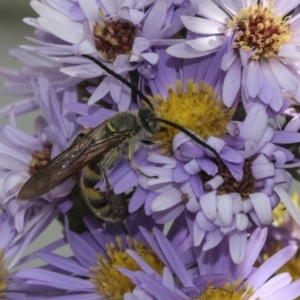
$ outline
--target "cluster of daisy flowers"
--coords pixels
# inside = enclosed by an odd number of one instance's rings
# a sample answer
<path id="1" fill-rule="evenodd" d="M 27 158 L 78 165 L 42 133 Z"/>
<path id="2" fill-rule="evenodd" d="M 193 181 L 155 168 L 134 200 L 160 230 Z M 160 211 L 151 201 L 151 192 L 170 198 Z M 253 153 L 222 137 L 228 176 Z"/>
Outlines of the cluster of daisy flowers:
<path id="1" fill-rule="evenodd" d="M 34 35 L 27 38 L 31 43 L 8 52 L 24 66 L 19 70 L 0 67 L 0 75 L 4 78 L 6 93 L 15 97 L 15 101 L 0 109 L 0 117 L 7 117 L 7 124 L 0 128 L 0 282 L 0 299 L 50 299 L 175 300 L 228 299 L 298 299 L 300 295 L 300 258 L 298 249 L 300 238 L 300 205 L 297 196 L 290 197 L 291 181 L 299 180 L 300 78 L 300 1 L 184 0 L 147 0 L 139 1 L 99 0 L 31 0 L 30 5 L 37 14 L 37 18 L 25 18 L 23 22 L 35 28 Z M 40 236 L 55 218 L 63 225 L 63 237 L 29 255 L 25 253 L 29 245 Z M 38 109 L 41 116 L 34 120 L 34 134 L 27 133 L 17 126 L 16 117 Z M 31 177 L 30 192 L 38 197 L 21 201 L 19 192 Z M 72 249 L 69 257 L 62 256 L 56 251 L 67 245 Z M 36 258 L 40 263 L 40 267 L 28 267 Z"/>

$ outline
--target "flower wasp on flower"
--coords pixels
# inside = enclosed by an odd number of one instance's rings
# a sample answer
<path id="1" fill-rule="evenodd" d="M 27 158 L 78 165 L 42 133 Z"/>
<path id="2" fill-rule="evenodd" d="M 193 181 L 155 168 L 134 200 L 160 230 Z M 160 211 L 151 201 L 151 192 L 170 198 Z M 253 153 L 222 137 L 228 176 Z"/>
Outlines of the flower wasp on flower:
<path id="1" fill-rule="evenodd" d="M 180 125 L 158 117 L 150 100 L 140 91 L 128 81 L 93 57 L 88 55 L 81 55 L 84 57 L 91 60 L 103 69 L 126 85 L 144 101 L 148 105 L 140 108 L 137 112 L 118 112 L 108 119 L 87 133 L 79 137 L 66 149 L 47 164 L 36 172 L 23 186 L 18 194 L 17 199 L 24 200 L 35 198 L 48 192 L 80 172 L 79 186 L 84 200 L 89 208 L 95 216 L 105 221 L 117 222 L 123 220 L 127 213 L 127 204 L 125 199 L 120 195 L 116 195 L 113 191 L 109 183 L 107 176 L 107 171 L 113 167 L 123 157 L 127 158 L 134 170 L 146 176 L 135 164 L 132 159 L 133 154 L 144 135 L 152 135 L 160 130 L 160 123 L 164 123 L 181 131 L 187 135 L 193 140 L 207 149 L 214 154 L 216 158 L 219 158 L 217 151 L 188 130 Z M 94 188 L 99 180 L 104 180 L 106 187 L 106 193 Z"/>

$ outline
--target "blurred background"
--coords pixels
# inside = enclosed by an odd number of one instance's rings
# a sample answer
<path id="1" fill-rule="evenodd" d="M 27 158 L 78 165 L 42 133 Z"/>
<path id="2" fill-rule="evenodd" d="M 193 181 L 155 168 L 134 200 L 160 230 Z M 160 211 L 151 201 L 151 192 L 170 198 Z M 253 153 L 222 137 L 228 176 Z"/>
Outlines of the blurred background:
<path id="1" fill-rule="evenodd" d="M 33 36 L 34 28 L 27 25 L 22 21 L 24 17 L 36 17 L 36 13 L 31 9 L 29 0 L 0 0 L 0 7 L 0 66 L 3 67 L 15 68 L 19 69 L 23 66 L 8 54 L 10 48 L 18 48 L 18 45 L 31 44 L 24 38 L 27 36 Z M 51 225 L 42 235 L 41 237 L 30 246 L 27 252 L 30 253 L 39 249 L 43 246 L 48 244 L 62 237 L 62 226 L 56 221 L 51 224 Z M 39 115 L 38 111 L 33 112 L 33 113 L 18 117 L 17 120 L 18 127 L 29 133 L 33 133 L 33 121 L 35 117 Z M 13 98 L 8 97 L 3 89 L 3 80 L 0 76 L 0 107 L 2 107 L 13 100 Z M 70 250 L 66 248 L 60 250 L 61 255 L 70 255 Z M 0 126 L 7 124 L 7 118 L 0 118 Z"/>
<path id="2" fill-rule="evenodd" d="M 31 44 L 24 38 L 27 36 L 32 36 L 35 29 L 27 25 L 22 21 L 24 17 L 35 17 L 36 15 L 29 5 L 30 1 L 28 0 L 1 0 L 0 5 L 0 20 L 1 24 L 0 29 L 0 36 L 1 40 L 0 45 L 0 63 L 1 67 L 19 68 L 23 66 L 8 54 L 9 49 L 18 47 L 18 45 L 25 44 Z M 32 132 L 33 128 L 33 124 L 29 120 L 33 118 L 26 116 L 20 116 L 17 121 L 20 126 L 27 132 Z M 3 79 L 0 77 L 1 107 L 13 100 L 13 99 L 3 94 Z M 0 125 L 4 125 L 7 121 L 0 117 Z M 34 112 L 32 116 L 38 115 L 38 112 Z"/>

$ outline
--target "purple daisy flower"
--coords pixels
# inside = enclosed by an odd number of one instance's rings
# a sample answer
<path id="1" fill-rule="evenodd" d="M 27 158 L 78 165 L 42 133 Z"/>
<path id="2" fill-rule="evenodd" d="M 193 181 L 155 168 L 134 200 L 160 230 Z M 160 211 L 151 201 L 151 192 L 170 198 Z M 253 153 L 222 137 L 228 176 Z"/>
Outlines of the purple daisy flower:
<path id="1" fill-rule="evenodd" d="M 267 234 L 267 230 L 256 229 L 249 239 L 247 250 L 247 254 L 238 266 L 233 263 L 228 252 L 228 241 L 224 240 L 217 248 L 205 252 L 197 248 L 197 264 L 198 272 L 188 272 L 177 258 L 175 249 L 172 249 L 165 238 L 155 231 L 155 236 L 162 252 L 168 257 L 168 261 L 171 269 L 165 268 L 162 276 L 156 273 L 132 250 L 126 250 L 136 261 L 141 267 L 142 271 L 131 272 L 122 268 L 121 271 L 133 280 L 137 286 L 133 293 L 127 293 L 124 299 L 128 300 L 145 299 L 177 299 L 179 300 L 200 299 L 208 297 L 217 299 L 221 297 L 231 299 L 234 297 L 237 299 L 281 299 L 285 298 L 290 300 L 294 299 L 300 295 L 300 280 L 292 282 L 291 276 L 287 273 L 273 276 L 274 272 L 277 270 L 294 255 L 297 250 L 297 246 L 288 246 L 271 257 L 258 268 L 253 267 L 265 242 Z"/>
<path id="2" fill-rule="evenodd" d="M 290 166 L 286 163 L 294 158 L 291 152 L 273 144 L 276 143 L 292 143 L 299 140 L 299 133 L 290 131 L 275 131 L 268 124 L 268 118 L 264 108 L 257 103 L 251 109 L 244 122 L 230 122 L 228 126 L 229 135 L 222 139 L 210 138 L 207 142 L 216 149 L 219 149 L 223 163 L 217 162 L 205 156 L 198 146 L 188 143 L 186 137 L 180 134 L 175 138 L 173 145 L 176 159 L 171 159 L 166 163 L 160 156 L 152 155 L 149 158 L 151 162 L 160 165 L 161 173 L 157 166 L 155 171 L 159 179 L 142 180 L 141 185 L 152 192 L 148 197 L 146 207 L 151 207 L 150 211 L 157 222 L 164 223 L 172 220 L 186 209 L 191 213 L 190 217 L 193 223 L 192 231 L 195 246 L 201 245 L 203 250 L 208 250 L 218 245 L 225 236 L 229 236 L 229 245 L 232 258 L 237 264 L 244 257 L 247 245 L 247 234 L 248 228 L 254 225 L 261 227 L 270 225 L 273 221 L 272 210 L 279 202 L 279 198 L 285 204 L 292 217 L 300 225 L 300 216 L 288 193 L 290 188 L 292 176 L 283 169 Z"/>
<path id="3" fill-rule="evenodd" d="M 152 76 L 151 66 L 157 63 L 158 56 L 150 50 L 152 46 L 163 44 L 168 45 L 173 44 L 175 40 L 169 39 L 183 27 L 180 17 L 183 14 L 191 15 L 194 10 L 193 6 L 185 1 L 145 1 L 126 3 L 114 0 L 108 2 L 92 0 L 86 1 L 79 0 L 75 1 L 63 0 L 59 4 L 54 1 L 42 2 L 34 0 L 30 4 L 36 12 L 40 15 L 37 19 L 27 18 L 25 22 L 47 33 L 48 41 L 35 39 L 42 46 L 21 46 L 27 50 L 36 51 L 56 58 L 67 66 L 61 69 L 62 73 L 82 79 L 98 77 L 105 74 L 103 70 L 86 59 L 78 56 L 85 54 L 93 55 L 104 62 L 108 63 L 111 69 L 125 77 L 129 78 L 128 72 L 138 67 L 139 71 L 145 76 Z M 109 92 L 120 110 L 127 110 L 130 104 L 130 93 L 127 87 L 109 75 L 105 77 L 98 87 L 91 89 L 92 95 L 89 100 L 89 104 L 93 104 Z"/>
<path id="4" fill-rule="evenodd" d="M 181 17 L 183 23 L 190 32 L 186 41 L 179 43 L 168 48 L 168 53 L 175 56 L 187 58 L 200 57 L 213 53 L 225 42 L 230 41 L 230 46 L 223 58 L 221 69 L 226 72 L 222 95 L 225 105 L 231 106 L 237 94 L 240 90 L 244 104 L 248 102 L 253 103 L 258 101 L 269 108 L 274 112 L 278 112 L 283 104 L 282 90 L 289 91 L 298 102 L 300 101 L 299 92 L 298 55 L 298 14 L 291 17 L 286 17 L 300 2 L 295 0 L 286 5 L 286 1 L 281 0 L 273 1 L 249 1 L 238 3 L 220 0 L 216 1 L 192 0 L 199 10 L 196 17 L 185 16 Z"/>
<path id="5" fill-rule="evenodd" d="M 43 57 L 37 56 L 20 49 L 11 49 L 8 53 L 24 65 L 21 70 L 17 70 L 9 68 L 0 67 L 0 75 L 4 80 L 4 90 L 5 88 L 4 96 L 14 97 L 18 100 L 8 104 L 0 109 L 0 116 L 8 116 L 13 106 L 13 108 L 15 115 L 23 114 L 39 108 L 39 100 L 34 93 L 32 86 L 32 80 L 38 80 L 39 77 L 44 76 L 55 90 L 62 87 L 67 88 L 67 85 L 71 86 L 77 82 L 71 82 L 68 80 L 68 76 L 60 72 L 59 70 L 61 66 L 55 62 L 44 59 Z"/>
<path id="6" fill-rule="evenodd" d="M 50 290 L 40 286 L 33 286 L 27 281 L 19 277 L 18 270 L 22 269 L 23 265 L 36 259 L 37 258 L 33 255 L 24 256 L 24 253 L 31 242 L 33 242 L 54 219 L 57 213 L 53 210 L 47 210 L 47 213 L 43 217 L 38 225 L 23 233 L 18 233 L 14 228 L 14 221 L 13 217 L 3 212 L 0 216 L 0 237 L 1 235 L 0 244 L 0 294 L 1 298 L 6 299 L 41 299 L 40 296 Z"/>
<path id="7" fill-rule="evenodd" d="M 16 197 L 23 183 L 42 166 L 49 162 L 52 158 L 59 154 L 70 142 L 78 130 L 78 126 L 75 122 L 75 115 L 64 108 L 61 109 L 59 102 L 66 103 L 77 102 L 77 96 L 75 88 L 70 88 L 64 92 L 61 99 L 53 90 L 46 78 L 40 77 L 37 82 L 33 84 L 36 99 L 39 99 L 39 106 L 45 116 L 36 119 L 35 124 L 36 134 L 32 136 L 17 128 L 14 115 L 13 106 L 10 115 L 10 123 L 1 128 L 0 133 L 0 167 L 5 171 L 0 179 L 1 191 L 1 206 L 3 210 L 6 210 L 16 217 L 16 226 L 19 231 L 23 230 L 25 221 L 28 217 L 28 210 L 33 212 L 48 202 L 38 200 L 27 202 L 17 202 Z M 54 201 L 59 205 L 62 211 L 66 211 L 70 206 L 69 200 L 60 201 L 60 198 L 69 194 L 74 184 L 74 179 L 69 181 L 45 195 L 42 198 L 51 202 Z"/>
<path id="8" fill-rule="evenodd" d="M 152 219 L 146 216 L 141 211 L 130 215 L 127 219 L 127 231 L 126 233 L 120 224 L 107 223 L 105 227 L 93 218 L 86 218 L 85 221 L 89 231 L 82 234 L 77 234 L 70 231 L 66 221 L 66 238 L 75 256 L 67 258 L 45 251 L 37 253 L 38 257 L 49 263 L 49 266 L 44 270 L 41 269 L 33 273 L 27 270 L 18 272 L 20 278 L 27 279 L 33 284 L 44 286 L 51 286 L 62 290 L 61 296 L 54 299 L 70 299 L 75 296 L 79 298 L 90 299 L 122 299 L 124 294 L 133 290 L 135 283 L 128 279 L 118 271 L 118 267 L 122 267 L 134 271 L 140 268 L 125 250 L 128 249 L 134 249 L 156 272 L 161 273 L 163 269 L 163 265 L 169 263 L 160 254 L 156 243 L 149 232 L 155 226 Z M 176 253 L 183 264 L 191 265 L 196 261 L 192 249 L 192 244 L 184 218 L 180 218 L 177 223 L 171 227 L 167 236 L 168 241 L 176 251 Z M 160 231 L 157 225 L 154 230 Z M 51 251 L 55 250 L 53 246 Z"/>

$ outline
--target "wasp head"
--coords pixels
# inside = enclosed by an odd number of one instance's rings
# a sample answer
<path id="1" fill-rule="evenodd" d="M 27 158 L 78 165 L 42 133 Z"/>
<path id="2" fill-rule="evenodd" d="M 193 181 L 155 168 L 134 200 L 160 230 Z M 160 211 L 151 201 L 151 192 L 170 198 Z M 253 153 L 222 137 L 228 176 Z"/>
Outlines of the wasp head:
<path id="1" fill-rule="evenodd" d="M 144 129 L 148 132 L 152 134 L 158 132 L 159 130 L 159 122 L 157 121 L 157 117 L 154 111 L 149 108 L 145 107 L 140 109 L 139 108 L 138 116 L 141 124 L 143 128 Z"/>

